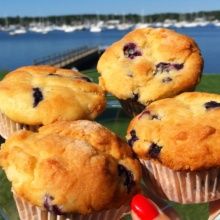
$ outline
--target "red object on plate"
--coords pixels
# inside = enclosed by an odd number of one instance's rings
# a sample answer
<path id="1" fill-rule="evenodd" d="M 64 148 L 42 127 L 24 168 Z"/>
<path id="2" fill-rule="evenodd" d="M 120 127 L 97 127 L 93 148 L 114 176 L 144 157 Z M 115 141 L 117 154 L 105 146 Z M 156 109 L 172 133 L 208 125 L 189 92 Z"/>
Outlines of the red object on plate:
<path id="1" fill-rule="evenodd" d="M 151 200 L 147 198 L 140 194 L 138 194 L 134 196 L 131 202 L 131 210 L 134 211 L 137 216 L 142 220 L 152 220 L 156 218 L 159 214 L 159 212 L 155 206 L 151 201 Z"/>

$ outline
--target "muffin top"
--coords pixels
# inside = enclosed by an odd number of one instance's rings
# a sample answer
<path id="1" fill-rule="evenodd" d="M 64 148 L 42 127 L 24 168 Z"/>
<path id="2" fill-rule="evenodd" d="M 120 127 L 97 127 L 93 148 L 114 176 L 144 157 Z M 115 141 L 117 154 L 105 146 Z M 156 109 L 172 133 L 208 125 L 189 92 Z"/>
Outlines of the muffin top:
<path id="1" fill-rule="evenodd" d="M 203 66 L 203 60 L 199 49 L 194 40 L 186 36 L 167 29 L 155 28 L 147 28 L 143 29 L 138 29 L 129 33 L 119 41 L 110 46 L 104 53 L 99 60 L 97 68 L 101 75 L 99 79 L 100 85 L 107 91 L 111 93 L 121 100 L 124 100 L 133 98 L 143 105 L 147 105 L 151 102 L 163 98 L 171 97 L 184 91 L 189 91 L 193 89 L 199 81 Z"/>
<path id="2" fill-rule="evenodd" d="M 133 157 L 134 155 L 127 143 L 105 128 L 98 123 L 84 120 L 70 122 L 59 122 L 41 127 L 38 134 L 28 131 L 19 131 L 8 139 L 0 151 L 0 164 L 5 171 L 8 178 L 12 183 L 12 187 L 16 194 L 25 199 L 33 204 L 47 209 L 58 214 L 67 213 L 71 212 L 85 214 L 95 211 L 117 207 L 128 202 L 131 197 L 138 191 L 141 172 L 138 160 Z"/>
<path id="3" fill-rule="evenodd" d="M 100 87 L 94 83 L 90 82 L 89 78 L 76 71 L 47 66 L 27 66 L 18 69 L 6 75 L 0 83 L 0 111 L 12 120 L 16 122 L 32 125 L 48 124 L 55 121 L 60 120 L 92 119 L 102 112 L 105 106 L 105 100 L 104 93 Z"/>
<path id="4" fill-rule="evenodd" d="M 157 161 L 174 170 L 201 170 L 220 166 L 220 95 L 215 94 L 201 93 L 196 92 L 194 93 L 184 93 L 174 98 L 169 98 L 157 101 L 151 104 L 140 114 L 133 119 L 130 124 L 128 129 L 127 138 L 129 144 L 141 159 L 153 160 Z"/>

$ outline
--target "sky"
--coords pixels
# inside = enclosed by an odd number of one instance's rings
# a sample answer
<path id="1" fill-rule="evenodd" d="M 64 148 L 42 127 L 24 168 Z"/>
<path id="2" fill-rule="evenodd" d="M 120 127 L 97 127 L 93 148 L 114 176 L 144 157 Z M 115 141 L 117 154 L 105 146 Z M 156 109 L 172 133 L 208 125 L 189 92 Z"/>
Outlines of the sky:
<path id="1" fill-rule="evenodd" d="M 103 14 L 110 13 L 123 14 L 130 13 L 147 14 L 151 14 L 163 12 L 192 12 L 204 10 L 208 11 L 211 10 L 220 10 L 220 0 L 110 0 L 45 0 L 0 0 L 0 17 L 11 16 L 37 16 L 58 15 L 77 14 L 88 13 Z"/>

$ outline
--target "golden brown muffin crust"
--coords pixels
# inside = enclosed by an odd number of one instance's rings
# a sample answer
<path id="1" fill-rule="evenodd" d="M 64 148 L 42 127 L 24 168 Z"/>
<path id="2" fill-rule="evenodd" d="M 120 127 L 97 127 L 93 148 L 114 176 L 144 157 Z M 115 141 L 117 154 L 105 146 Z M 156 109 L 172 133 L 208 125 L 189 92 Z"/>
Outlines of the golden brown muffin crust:
<path id="1" fill-rule="evenodd" d="M 100 87 L 94 83 L 88 82 L 90 80 L 85 76 L 77 71 L 57 68 L 49 66 L 27 66 L 18 69 L 6 75 L 4 79 L 0 83 L 0 111 L 12 120 L 16 122 L 32 125 L 48 124 L 58 120 L 93 119 L 103 111 L 105 107 L 105 100 L 104 93 Z"/>
<path id="2" fill-rule="evenodd" d="M 138 190 L 141 173 L 139 164 L 137 160 L 133 158 L 133 153 L 128 145 L 113 133 L 95 122 L 81 120 L 73 122 L 59 122 L 45 126 L 40 128 L 39 133 L 35 133 L 28 131 L 21 131 L 9 138 L 2 146 L 0 153 L 0 164 L 6 172 L 8 178 L 12 183 L 13 189 L 17 195 L 22 197 L 33 204 L 42 207 L 46 207 L 45 200 L 51 200 L 50 203 L 62 212 L 69 212 L 85 214 L 105 209 L 116 208 L 123 204 L 127 203 L 134 193 Z"/>
<path id="3" fill-rule="evenodd" d="M 155 100 L 173 96 L 182 92 L 192 90 L 198 82 L 203 68 L 203 60 L 199 49 L 194 40 L 186 36 L 167 29 L 157 28 L 146 28 L 135 30 L 129 33 L 119 41 L 108 47 L 99 60 L 97 68 L 100 74 L 101 74 L 99 84 L 107 91 L 111 93 L 120 99 L 124 100 L 138 96 L 138 101 L 144 105 L 146 105 Z"/>
<path id="4" fill-rule="evenodd" d="M 198 170 L 211 168 L 220 166 L 220 95 L 195 92 L 193 93 L 184 93 L 176 97 L 157 101 L 151 104 L 139 115 L 132 120 L 129 126 L 127 136 L 128 143 L 133 146 L 133 150 L 137 153 L 140 158 L 145 159 L 151 159 L 157 161 L 174 170 Z"/>

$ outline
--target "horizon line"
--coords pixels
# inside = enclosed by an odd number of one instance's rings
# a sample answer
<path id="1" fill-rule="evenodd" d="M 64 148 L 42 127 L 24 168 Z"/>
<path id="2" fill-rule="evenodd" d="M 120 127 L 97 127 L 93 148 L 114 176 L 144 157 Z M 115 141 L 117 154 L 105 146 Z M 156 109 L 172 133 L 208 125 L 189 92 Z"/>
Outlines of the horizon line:
<path id="1" fill-rule="evenodd" d="M 55 14 L 45 15 L 9 15 L 1 16 L 0 18 L 19 17 L 31 17 L 29 18 L 38 17 L 51 17 L 68 16 L 74 16 L 91 15 L 101 15 L 106 16 L 110 15 L 121 16 L 131 15 L 146 16 L 150 16 L 166 14 L 188 14 L 209 13 L 220 12 L 220 8 L 219 10 L 206 10 L 208 11 L 202 10 L 198 11 L 184 12 L 161 12 L 149 14 L 135 13 L 130 12 L 126 13 L 82 13 L 76 14 L 78 13 L 68 14 L 70 13 L 66 14 L 54 15 Z"/>

